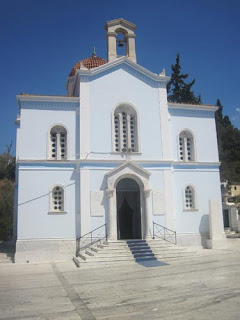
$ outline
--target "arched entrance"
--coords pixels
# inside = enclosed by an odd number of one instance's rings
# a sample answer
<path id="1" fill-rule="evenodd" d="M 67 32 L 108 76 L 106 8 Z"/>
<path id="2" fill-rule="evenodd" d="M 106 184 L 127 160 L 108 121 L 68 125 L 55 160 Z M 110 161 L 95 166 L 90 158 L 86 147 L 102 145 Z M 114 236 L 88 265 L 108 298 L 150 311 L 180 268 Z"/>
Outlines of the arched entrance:
<path id="1" fill-rule="evenodd" d="M 118 239 L 142 239 L 141 225 L 141 221 L 140 198 L 140 189 L 138 184 L 135 180 L 128 178 L 124 178 L 118 182 L 116 189 L 117 201 L 117 223 Z"/>

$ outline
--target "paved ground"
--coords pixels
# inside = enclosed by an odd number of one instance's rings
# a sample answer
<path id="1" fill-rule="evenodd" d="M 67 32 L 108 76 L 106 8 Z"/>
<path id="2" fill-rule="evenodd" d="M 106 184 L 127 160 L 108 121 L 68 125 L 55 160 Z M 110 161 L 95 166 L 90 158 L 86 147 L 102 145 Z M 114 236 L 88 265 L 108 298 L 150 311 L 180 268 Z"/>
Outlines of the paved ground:
<path id="1" fill-rule="evenodd" d="M 217 320 L 240 320 L 240 239 L 228 240 L 229 246 L 224 250 L 202 250 L 198 257 L 172 261 L 165 261 L 157 266 L 146 266 L 130 263 L 122 266 L 86 269 L 79 269 L 71 262 L 58 262 L 50 264 L 32 264 L 24 265 L 4 264 L 0 265 L 0 319 L 17 320 L 41 320 L 45 319 L 52 320 L 89 320 L 98 319 L 121 320 L 125 319 L 148 320 L 160 319 L 165 320 Z"/>

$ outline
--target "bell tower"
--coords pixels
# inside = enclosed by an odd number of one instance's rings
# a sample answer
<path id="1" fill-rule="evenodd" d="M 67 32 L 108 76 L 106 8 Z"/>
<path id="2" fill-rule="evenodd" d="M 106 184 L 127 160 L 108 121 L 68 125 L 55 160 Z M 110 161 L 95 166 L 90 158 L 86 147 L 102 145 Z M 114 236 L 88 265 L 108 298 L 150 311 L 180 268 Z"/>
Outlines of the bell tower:
<path id="1" fill-rule="evenodd" d="M 107 40 L 108 62 L 112 61 L 118 58 L 117 51 L 117 46 L 121 47 L 125 46 L 125 56 L 130 60 L 135 63 L 136 63 L 135 40 L 136 34 L 135 36 L 135 31 L 136 27 L 134 24 L 127 21 L 121 18 L 117 19 L 106 22 L 105 26 Z M 118 34 L 119 35 L 123 36 L 122 37 L 121 39 L 117 39 Z"/>

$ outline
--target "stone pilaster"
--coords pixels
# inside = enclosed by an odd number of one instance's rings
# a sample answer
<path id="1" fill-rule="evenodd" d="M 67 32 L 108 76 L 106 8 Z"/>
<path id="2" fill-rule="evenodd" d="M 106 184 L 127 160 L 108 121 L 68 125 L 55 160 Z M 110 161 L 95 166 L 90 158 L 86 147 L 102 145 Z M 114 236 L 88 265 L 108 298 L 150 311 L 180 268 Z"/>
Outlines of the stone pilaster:
<path id="1" fill-rule="evenodd" d="M 108 189 L 107 191 L 106 189 L 108 200 L 108 206 L 107 225 L 107 230 L 108 240 L 117 240 L 117 224 L 116 209 L 114 204 L 115 194 L 115 190 L 113 189 Z"/>
<path id="2" fill-rule="evenodd" d="M 145 206 L 145 224 L 144 237 L 145 239 L 150 238 L 151 238 L 151 229 L 152 219 L 151 208 L 150 197 L 151 193 L 151 189 L 146 189 L 144 190 Z"/>
<path id="3" fill-rule="evenodd" d="M 115 60 L 117 57 L 116 39 L 117 34 L 114 32 L 107 32 L 107 38 L 108 54 L 108 60 L 109 62 Z"/>

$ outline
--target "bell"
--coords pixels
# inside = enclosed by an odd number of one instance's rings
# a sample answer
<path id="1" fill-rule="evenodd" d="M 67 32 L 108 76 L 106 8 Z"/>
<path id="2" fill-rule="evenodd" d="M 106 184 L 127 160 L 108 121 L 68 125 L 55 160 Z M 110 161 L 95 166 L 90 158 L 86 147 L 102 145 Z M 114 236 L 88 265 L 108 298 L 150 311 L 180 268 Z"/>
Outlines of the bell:
<path id="1" fill-rule="evenodd" d="M 124 40 L 117 40 L 118 42 L 118 47 L 123 47 L 124 45 Z"/>

